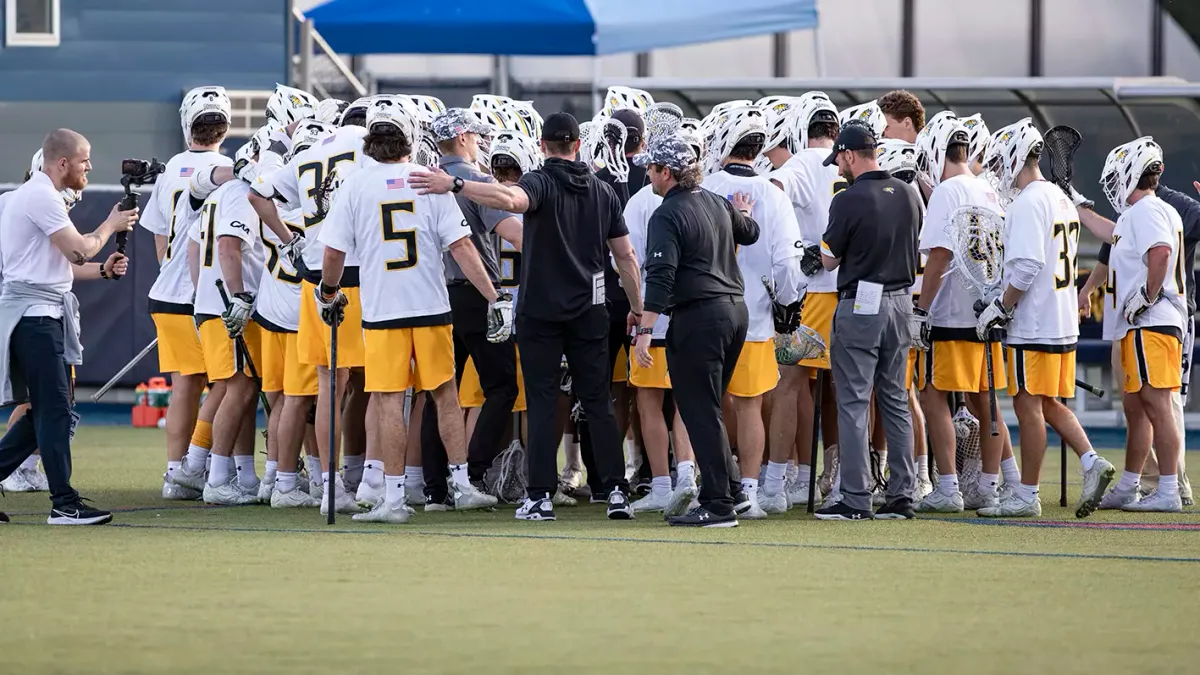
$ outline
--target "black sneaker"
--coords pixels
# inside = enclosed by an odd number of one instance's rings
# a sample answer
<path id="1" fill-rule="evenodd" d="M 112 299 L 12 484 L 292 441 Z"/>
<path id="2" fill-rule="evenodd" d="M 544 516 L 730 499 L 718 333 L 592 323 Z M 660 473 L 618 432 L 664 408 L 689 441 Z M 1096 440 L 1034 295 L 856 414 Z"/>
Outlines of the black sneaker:
<path id="1" fill-rule="evenodd" d="M 96 525 L 110 523 L 113 517 L 110 512 L 96 509 L 86 505 L 81 497 L 73 503 L 52 509 L 47 521 L 51 525 Z"/>
<path id="2" fill-rule="evenodd" d="M 424 512 L 444 512 L 456 510 L 453 498 L 448 493 L 438 498 L 428 495 L 425 498 Z"/>
<path id="3" fill-rule="evenodd" d="M 723 528 L 737 527 L 738 523 L 735 512 L 724 515 L 714 514 L 702 506 L 698 506 L 682 516 L 667 517 L 668 524 L 672 526 L 679 526 Z"/>
<path id="4" fill-rule="evenodd" d="M 554 521 L 556 518 L 551 500 L 547 498 L 533 499 L 526 498 L 522 505 L 516 511 L 515 518 L 520 520 L 535 521 Z"/>
<path id="5" fill-rule="evenodd" d="M 9 516 L 5 513 L 4 512 L 0 512 L 0 523 L 6 523 L 10 522 Z"/>
<path id="6" fill-rule="evenodd" d="M 652 491 L 652 484 L 649 482 L 638 482 L 634 488 L 634 493 L 639 496 L 644 496 L 648 494 Z"/>
<path id="7" fill-rule="evenodd" d="M 732 495 L 734 503 L 734 515 L 740 515 L 751 509 L 752 503 L 747 494 L 743 490 L 739 490 Z"/>
<path id="8" fill-rule="evenodd" d="M 869 520 L 873 519 L 874 515 L 870 510 L 855 509 L 848 506 L 842 502 L 838 502 L 828 506 L 817 510 L 814 515 L 817 519 L 824 520 L 837 520 L 850 521 Z"/>
<path id="9" fill-rule="evenodd" d="M 607 503 L 607 518 L 613 520 L 632 520 L 634 517 L 634 512 L 628 498 L 622 490 L 618 488 L 614 488 L 610 493 Z"/>
<path id="10" fill-rule="evenodd" d="M 590 504 L 607 504 L 608 500 L 608 494 L 603 489 L 597 490 L 589 490 L 589 495 L 588 500 Z"/>
<path id="11" fill-rule="evenodd" d="M 884 505 L 878 508 L 874 515 L 874 519 L 915 519 L 915 514 L 911 500 L 907 498 L 899 498 Z"/>

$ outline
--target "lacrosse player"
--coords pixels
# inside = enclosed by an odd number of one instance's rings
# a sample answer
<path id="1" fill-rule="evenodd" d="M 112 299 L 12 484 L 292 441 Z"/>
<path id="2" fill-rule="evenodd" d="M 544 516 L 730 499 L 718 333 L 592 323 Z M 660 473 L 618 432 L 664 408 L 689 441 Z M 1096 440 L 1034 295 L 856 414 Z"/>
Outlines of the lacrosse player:
<path id="1" fill-rule="evenodd" d="M 996 505 L 978 510 L 981 516 L 996 517 L 1040 516 L 1039 482 L 1046 446 L 1046 423 L 1053 427 L 1080 458 L 1084 473 L 1083 491 L 1075 513 L 1083 518 L 1094 510 L 1115 473 L 1114 467 L 1092 449 L 1091 444 L 1073 412 L 1057 399 L 1075 396 L 1075 348 L 1078 338 L 1078 314 L 1075 294 L 1076 256 L 1080 219 L 1070 199 L 1055 185 L 1043 179 L 1038 164 L 1044 141 L 1028 117 L 997 132 L 992 139 L 1000 197 L 1016 192 L 1005 216 L 1003 294 L 987 304 L 977 319 L 977 337 L 984 338 L 992 328 L 1007 326 L 1008 357 L 1006 378 L 1019 424 L 1022 476 L 1020 485 Z"/>
<path id="2" fill-rule="evenodd" d="M 770 293 L 773 289 L 779 304 L 789 308 L 799 323 L 799 302 L 802 290 L 809 282 L 801 272 L 802 239 L 795 212 L 786 195 L 767 179 L 756 174 L 752 164 L 760 153 L 766 137 L 765 117 L 758 107 L 744 106 L 728 110 L 708 149 L 722 159 L 723 170 L 705 177 L 701 187 L 722 196 L 743 193 L 750 195 L 753 219 L 761 228 L 757 243 L 737 249 L 736 256 L 743 278 L 747 280 L 745 294 L 750 323 L 745 342 L 727 389 L 736 421 L 738 455 L 745 501 L 734 508 L 745 519 L 763 519 L 768 514 L 759 503 L 758 476 L 766 440 L 763 420 L 762 395 L 774 390 L 779 378 L 779 366 L 775 358 L 773 338 L 776 332 L 774 307 Z M 781 481 L 773 481 L 774 491 L 765 494 L 774 513 L 787 511 L 787 501 Z M 779 454 L 783 467 L 791 448 L 789 443 Z M 771 476 L 780 479 L 778 469 Z"/>
<path id="3" fill-rule="evenodd" d="M 172 393 L 167 414 L 167 467 L 162 490 L 163 499 L 199 499 L 200 491 L 185 487 L 171 480 L 191 446 L 196 447 L 201 472 L 212 443 L 212 423 L 223 394 L 223 385 L 213 387 L 202 407 L 199 400 L 207 382 L 203 351 L 193 318 L 193 288 L 187 261 L 188 235 L 196 215 L 189 198 L 189 186 L 194 174 L 206 172 L 213 166 L 232 166 L 232 161 L 220 154 L 219 149 L 229 126 L 232 105 L 223 87 L 210 86 L 192 89 L 185 96 L 180 109 L 181 123 L 189 149 L 174 156 L 167 162 L 165 171 L 155 184 L 139 223 L 154 235 L 160 267 L 159 274 L 149 293 L 149 308 L 158 336 L 159 371 L 170 374 Z"/>
<path id="4" fill-rule="evenodd" d="M 903 90 L 895 90 L 886 94 L 875 101 L 883 119 L 884 127 L 881 133 L 883 138 L 893 138 L 915 143 L 918 133 L 925 127 L 926 121 L 925 109 L 919 99 L 910 92 Z"/>
<path id="5" fill-rule="evenodd" d="M 441 253 L 448 249 L 471 283 L 489 302 L 489 331 L 489 340 L 502 341 L 511 334 L 511 312 L 497 311 L 497 302 L 512 300 L 496 291 L 469 237 L 471 232 L 453 196 L 419 194 L 408 184 L 409 172 L 422 168 L 410 162 L 418 141 L 417 122 L 407 110 L 385 97 L 371 102 L 362 151 L 377 162 L 351 175 L 342 186 L 318 241 L 324 246 L 321 282 L 315 298 L 324 322 L 337 326 L 349 301 L 339 287 L 347 257 L 354 255 L 361 261 L 363 338 L 366 354 L 366 388 L 377 401 L 385 469 L 385 496 L 370 512 L 353 516 L 358 521 L 403 524 L 411 517 L 405 502 L 405 467 L 406 439 L 403 410 L 406 389 L 429 392 L 438 409 L 437 422 L 450 458 L 457 508 L 486 508 L 496 505 L 496 498 L 479 493 L 469 482 L 462 410 L 458 407 L 450 310 Z"/>
<path id="6" fill-rule="evenodd" d="M 938 113 L 916 137 L 916 169 L 933 189 L 921 234 L 920 252 L 927 256 L 920 293 L 913 311 L 911 329 L 914 345 L 920 352 L 917 376 L 932 451 L 938 464 L 939 485 L 914 507 L 917 512 L 962 512 L 966 507 L 973 510 L 998 504 L 999 465 L 1003 439 L 986 434 L 980 438 L 985 467 L 978 486 L 960 486 L 955 470 L 956 436 L 947 394 L 954 392 L 964 393 L 968 409 L 983 427 L 990 425 L 991 413 L 987 394 L 989 386 L 984 348 L 992 350 L 993 363 L 1002 363 L 1001 335 L 992 333 L 985 342 L 975 335 L 974 297 L 957 274 L 952 274 L 955 245 L 951 215 L 962 206 L 984 207 L 1002 218 L 997 192 L 970 171 L 969 132 L 960 119 L 949 111 Z M 994 376 L 996 388 L 1007 386 L 1002 371 Z"/>
<path id="7" fill-rule="evenodd" d="M 984 170 L 983 163 L 990 137 L 990 132 L 981 115 L 977 114 L 960 119 L 968 133 L 969 140 L 968 155 L 968 165 L 972 174 L 979 176 Z"/>

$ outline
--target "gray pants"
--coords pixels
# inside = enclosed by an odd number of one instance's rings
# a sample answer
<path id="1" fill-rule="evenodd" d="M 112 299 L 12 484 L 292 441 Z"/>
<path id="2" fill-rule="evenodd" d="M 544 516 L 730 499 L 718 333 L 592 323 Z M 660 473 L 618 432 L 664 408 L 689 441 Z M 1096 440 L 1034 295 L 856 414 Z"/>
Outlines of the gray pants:
<path id="1" fill-rule="evenodd" d="M 869 408 L 873 390 L 887 439 L 889 479 L 887 498 L 889 503 L 900 498 L 912 499 L 916 476 L 913 454 L 913 432 L 904 377 L 911 340 L 908 324 L 912 306 L 911 295 L 907 290 L 883 294 L 878 315 L 855 315 L 853 299 L 840 300 L 834 316 L 831 339 L 831 367 L 836 389 L 839 441 L 841 491 L 845 505 L 856 509 L 870 510 Z"/>

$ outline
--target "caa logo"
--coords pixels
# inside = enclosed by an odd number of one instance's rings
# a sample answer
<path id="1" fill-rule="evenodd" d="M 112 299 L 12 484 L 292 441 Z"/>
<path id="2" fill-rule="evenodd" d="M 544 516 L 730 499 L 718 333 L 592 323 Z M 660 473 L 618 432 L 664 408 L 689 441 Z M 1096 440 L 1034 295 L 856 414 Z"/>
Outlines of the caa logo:
<path id="1" fill-rule="evenodd" d="M 250 230 L 248 226 L 236 220 L 231 222 L 231 227 L 232 227 L 241 231 L 248 235 L 250 234 Z"/>

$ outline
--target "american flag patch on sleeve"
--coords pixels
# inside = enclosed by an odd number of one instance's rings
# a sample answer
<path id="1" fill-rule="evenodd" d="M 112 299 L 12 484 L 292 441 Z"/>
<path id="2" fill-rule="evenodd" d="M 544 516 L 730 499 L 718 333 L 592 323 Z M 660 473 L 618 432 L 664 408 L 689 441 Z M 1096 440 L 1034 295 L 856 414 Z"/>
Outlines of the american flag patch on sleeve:
<path id="1" fill-rule="evenodd" d="M 391 178 L 386 180 L 387 189 L 391 190 L 396 189 L 403 189 L 405 186 L 405 182 L 404 178 Z"/>
<path id="2" fill-rule="evenodd" d="M 179 176 L 182 177 L 191 177 L 194 172 L 194 168 L 190 167 L 185 167 L 180 169 Z"/>

